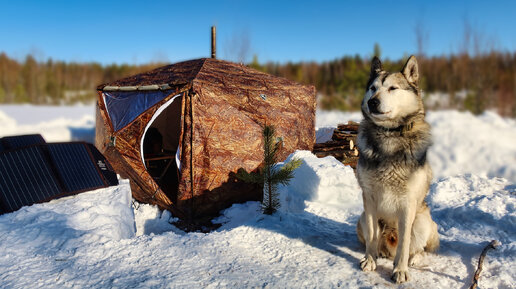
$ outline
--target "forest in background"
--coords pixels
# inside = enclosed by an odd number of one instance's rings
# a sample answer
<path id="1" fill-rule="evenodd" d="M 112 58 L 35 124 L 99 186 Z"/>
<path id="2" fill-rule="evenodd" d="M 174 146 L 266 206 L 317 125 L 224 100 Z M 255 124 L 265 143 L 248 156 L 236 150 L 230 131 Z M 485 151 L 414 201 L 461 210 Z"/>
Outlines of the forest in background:
<path id="1" fill-rule="evenodd" d="M 480 113 L 487 109 L 495 109 L 500 115 L 516 117 L 516 53 L 509 53 L 491 52 L 473 57 L 468 54 L 434 57 L 429 58 L 422 56 L 417 56 L 420 72 L 420 87 L 425 98 L 433 94 L 439 94 L 443 97 L 438 101 L 432 101 L 430 109 L 451 109 L 468 110 L 476 114 Z M 261 66 L 255 58 L 250 65 L 260 70 L 276 75 L 285 77 L 302 83 L 315 85 L 319 94 L 319 104 L 322 109 L 359 110 L 360 105 L 370 73 L 370 58 L 365 59 L 357 55 L 353 57 L 347 56 L 332 61 L 321 63 L 288 63 L 284 64 L 270 63 Z M 399 71 L 407 60 L 408 56 L 402 59 L 393 61 L 387 59 L 382 61 L 384 69 L 388 71 Z"/>
<path id="2" fill-rule="evenodd" d="M 492 51 L 491 52 L 474 54 L 465 52 L 447 56 L 426 57 L 419 54 L 418 59 L 420 71 L 420 84 L 425 98 L 438 92 L 442 97 L 429 105 L 431 109 L 453 109 L 468 110 L 478 114 L 487 109 L 494 109 L 504 116 L 516 117 L 516 53 Z M 96 100 L 96 86 L 100 84 L 152 69 L 165 63 L 154 63 L 145 65 L 82 63 L 55 61 L 51 59 L 44 61 L 38 61 L 30 54 L 22 61 L 15 60 L 4 53 L 0 53 L 0 103 L 65 104 L 71 104 L 79 102 L 90 102 Z M 322 109 L 358 110 L 369 75 L 371 57 L 355 56 L 342 56 L 344 57 L 321 63 L 314 62 L 282 63 L 260 63 L 256 55 L 248 65 L 256 69 L 302 83 L 315 85 L 318 93 L 318 106 Z M 382 59 L 384 68 L 391 71 L 400 70 L 408 56 L 398 60 Z M 376 46 L 373 54 L 380 55 L 380 49 Z"/>

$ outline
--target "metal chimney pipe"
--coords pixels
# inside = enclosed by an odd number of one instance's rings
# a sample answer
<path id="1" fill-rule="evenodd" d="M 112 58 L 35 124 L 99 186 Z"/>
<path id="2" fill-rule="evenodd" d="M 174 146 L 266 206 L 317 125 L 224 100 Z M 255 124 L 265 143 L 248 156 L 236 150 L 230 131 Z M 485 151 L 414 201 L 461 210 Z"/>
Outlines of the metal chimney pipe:
<path id="1" fill-rule="evenodd" d="M 211 29 L 211 58 L 215 59 L 216 57 L 216 26 L 212 26 Z"/>

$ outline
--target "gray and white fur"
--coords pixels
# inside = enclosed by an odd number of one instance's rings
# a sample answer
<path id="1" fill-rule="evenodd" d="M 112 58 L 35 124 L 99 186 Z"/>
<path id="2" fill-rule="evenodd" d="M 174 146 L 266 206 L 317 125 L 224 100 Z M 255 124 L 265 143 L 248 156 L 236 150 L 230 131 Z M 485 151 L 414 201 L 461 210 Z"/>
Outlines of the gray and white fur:
<path id="1" fill-rule="evenodd" d="M 398 284 L 409 280 L 408 266 L 424 251 L 434 251 L 439 245 L 437 225 L 431 218 L 429 209 L 424 200 L 427 194 L 432 177 L 432 172 L 426 158 L 431 142 L 430 125 L 426 122 L 422 99 L 418 85 L 419 76 L 417 60 L 412 55 L 400 72 L 390 73 L 383 70 L 380 60 L 375 57 L 372 61 L 370 77 L 361 107 L 364 118 L 359 128 L 358 143 L 360 154 L 357 170 L 357 177 L 363 192 L 364 211 L 357 225 L 358 238 L 366 246 L 366 253 L 360 264 L 363 271 L 375 271 L 377 256 L 394 258 L 394 262 L 392 279 Z"/>

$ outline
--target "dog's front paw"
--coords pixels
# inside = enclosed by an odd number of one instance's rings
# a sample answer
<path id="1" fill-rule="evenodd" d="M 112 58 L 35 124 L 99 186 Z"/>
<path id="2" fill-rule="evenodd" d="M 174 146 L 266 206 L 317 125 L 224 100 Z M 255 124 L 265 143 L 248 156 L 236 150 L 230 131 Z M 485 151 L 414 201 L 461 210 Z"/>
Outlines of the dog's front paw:
<path id="1" fill-rule="evenodd" d="M 361 269 L 364 271 L 374 271 L 376 268 L 376 260 L 370 255 L 366 255 L 365 257 L 361 259 L 360 264 Z"/>
<path id="2" fill-rule="evenodd" d="M 403 283 L 409 281 L 410 277 L 408 271 L 404 270 L 399 270 L 401 271 L 394 271 L 392 276 L 391 279 L 398 284 Z"/>

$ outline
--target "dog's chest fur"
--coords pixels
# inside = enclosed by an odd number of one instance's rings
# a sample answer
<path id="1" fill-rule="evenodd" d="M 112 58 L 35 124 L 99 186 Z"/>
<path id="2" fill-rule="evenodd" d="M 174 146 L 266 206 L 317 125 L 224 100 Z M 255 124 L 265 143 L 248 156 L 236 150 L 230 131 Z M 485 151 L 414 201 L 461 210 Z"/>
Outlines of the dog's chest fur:
<path id="1" fill-rule="evenodd" d="M 375 193 L 376 202 L 395 202 L 410 189 L 409 187 L 413 182 L 415 175 L 418 171 L 429 169 L 426 160 L 426 154 L 431 142 L 429 125 L 423 120 L 416 120 L 409 130 L 403 131 L 388 131 L 377 126 L 366 119 L 362 123 L 359 131 L 358 142 L 360 153 L 358 168 L 358 178 L 361 185 L 365 192 Z"/>

